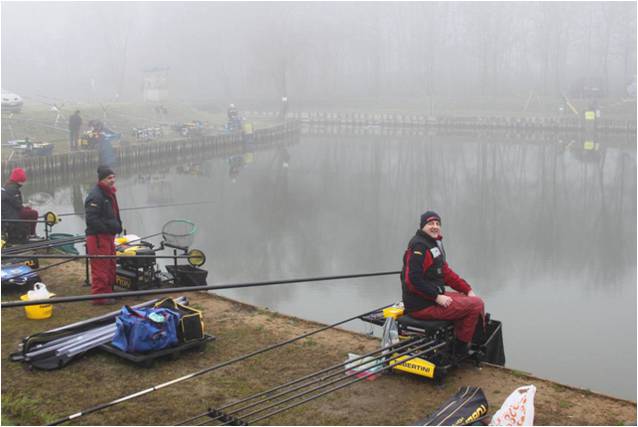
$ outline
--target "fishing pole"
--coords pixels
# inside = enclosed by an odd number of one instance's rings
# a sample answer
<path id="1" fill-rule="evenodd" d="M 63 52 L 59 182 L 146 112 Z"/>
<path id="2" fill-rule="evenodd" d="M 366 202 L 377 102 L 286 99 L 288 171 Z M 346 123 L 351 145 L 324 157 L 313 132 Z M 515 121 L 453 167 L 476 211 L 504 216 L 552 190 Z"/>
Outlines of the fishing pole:
<path id="1" fill-rule="evenodd" d="M 363 365 L 369 367 L 363 372 L 356 372 L 348 373 L 318 386 L 301 392 L 277 402 L 271 404 L 260 409 L 256 409 L 252 411 L 242 415 L 242 419 L 237 420 L 237 417 L 232 415 L 241 412 L 241 410 L 235 411 L 228 414 L 221 414 L 217 418 L 229 416 L 230 420 L 226 420 L 222 425 L 227 425 L 239 420 L 242 425 L 255 422 L 296 406 L 357 382 L 358 381 L 351 381 L 340 386 L 329 389 L 310 398 L 305 399 L 297 404 L 283 408 L 247 422 L 246 418 L 268 410 L 304 396 L 356 376 L 357 380 L 364 379 L 371 375 L 375 375 L 382 371 L 380 367 L 387 362 L 387 368 L 391 368 L 401 357 L 412 355 L 415 357 L 423 356 L 441 346 L 446 345 L 446 342 L 434 346 L 435 340 L 424 342 L 411 346 L 407 346 L 399 352 L 394 353 L 386 359 L 384 356 L 380 356 L 371 361 Z M 200 426 L 214 420 L 205 420 Z M 403 362 L 395 364 L 402 364 Z"/>
<path id="2" fill-rule="evenodd" d="M 395 352 L 420 344 L 428 338 L 425 337 L 392 344 L 372 351 L 365 354 L 304 376 L 292 381 L 252 395 L 242 399 L 225 405 L 214 410 L 216 413 L 226 409 L 266 395 L 270 396 L 248 405 L 227 413 L 224 415 L 232 415 L 239 412 L 284 395 L 313 384 L 317 382 L 322 381 L 343 373 L 341 369 L 349 365 L 379 353 L 383 353 L 371 360 L 367 360 L 364 364 L 366 366 L 380 357 L 385 357 L 385 353 L 390 351 Z M 210 408 L 208 411 L 197 415 L 177 424 L 178 425 L 185 425 L 202 417 L 210 415 L 211 411 Z M 292 389 L 273 395 L 269 395 L 274 392 L 299 383 L 309 379 L 313 380 L 305 384 L 300 385 Z M 334 370 L 338 372 L 322 377 L 319 376 Z M 427 344 L 432 344 L 436 341 L 431 341 Z"/>
<path id="3" fill-rule="evenodd" d="M 130 258 L 134 255 L 80 255 L 57 254 L 33 254 L 28 257 L 38 259 L 109 259 Z M 177 259 L 183 258 L 185 259 L 192 258 L 192 255 L 135 255 L 134 254 L 135 259 L 153 259 L 157 258 L 160 259 L 167 258 L 172 259 L 179 258 Z M 24 258 L 24 255 L 7 254 L 9 255 L 3 255 L 4 258 L 11 259 Z"/>
<path id="4" fill-rule="evenodd" d="M 400 271 L 383 272 L 343 275 L 302 278 L 279 280 L 218 285 L 197 286 L 142 290 L 142 291 L 117 292 L 105 294 L 85 295 L 62 297 L 56 297 L 49 299 L 45 299 L 26 301 L 10 301 L 1 303 L 0 308 L 20 307 L 33 305 L 46 304 L 54 304 L 86 301 L 108 297 L 116 299 L 136 296 L 166 294 L 186 292 L 218 290 L 275 285 L 334 280 L 391 275 L 399 274 Z"/>
<path id="5" fill-rule="evenodd" d="M 2 249 L 2 256 L 9 254 L 13 254 L 20 253 L 33 250 L 44 249 L 52 248 L 58 246 L 64 246 L 64 245 L 77 243 L 85 240 L 86 235 L 77 235 L 77 236 L 59 239 L 51 240 L 45 240 L 37 242 L 18 245 Z"/>
<path id="6" fill-rule="evenodd" d="M 205 368 L 183 376 L 151 387 L 113 400 L 109 402 L 103 403 L 59 419 L 54 421 L 50 425 L 57 425 L 116 405 L 124 402 L 153 392 L 165 387 L 173 385 L 202 375 L 227 366 L 250 358 L 266 352 L 275 349 L 329 329 L 370 314 L 391 306 L 391 304 L 367 312 L 314 330 L 295 337 L 263 348 L 218 364 Z"/>
<path id="7" fill-rule="evenodd" d="M 187 202 L 181 203 L 165 204 L 146 206 L 137 207 L 121 208 L 119 210 L 120 212 L 124 211 L 128 211 L 159 208 L 168 207 L 187 206 L 196 205 L 213 204 L 218 202 L 216 201 L 199 201 L 195 202 Z M 70 216 L 85 216 L 85 213 L 64 213 L 56 215 L 59 217 Z"/>
<path id="8" fill-rule="evenodd" d="M 396 365 L 402 365 L 411 360 L 425 355 L 443 346 L 447 345 L 447 343 L 441 343 L 431 347 L 420 351 L 414 352 L 409 351 L 399 356 L 390 358 L 389 361 L 395 361 L 400 357 L 408 356 L 406 358 L 396 363 L 385 366 L 374 372 L 367 372 L 348 382 L 334 387 L 300 401 L 266 414 L 257 418 L 247 421 L 246 424 L 251 423 L 253 424 L 257 422 L 293 408 L 343 388 L 364 380 L 372 376 L 391 369 Z M 357 375 L 349 375 L 351 377 Z M 221 425 L 228 425 L 226 423 Z"/>
<path id="9" fill-rule="evenodd" d="M 25 244 L 8 248 L 2 250 L 2 256 L 16 254 L 32 250 L 54 248 L 52 247 L 62 246 L 73 243 L 77 243 L 85 240 L 86 236 L 84 235 L 77 235 L 77 236 L 61 239 L 51 240 L 47 240 L 30 244 Z M 146 236 L 130 240 L 128 240 L 127 244 L 164 234 L 161 232 Z"/>
<path id="10" fill-rule="evenodd" d="M 38 272 L 57 266 L 70 262 L 78 258 L 74 257 L 72 257 L 74 258 L 67 259 L 63 261 L 46 266 L 31 270 L 12 277 L 14 279 L 34 273 Z M 147 239 L 162 234 L 161 232 L 146 236 L 136 239 L 131 240 L 127 243 L 135 242 L 139 240 Z M 63 246 L 72 243 L 68 241 L 64 241 L 64 242 L 56 245 L 46 246 L 47 248 L 51 248 L 55 246 Z M 85 240 L 85 236 L 79 236 L 72 239 L 78 239 L 77 242 Z M 25 257 L 34 258 L 28 255 L 24 255 L 19 258 Z"/>

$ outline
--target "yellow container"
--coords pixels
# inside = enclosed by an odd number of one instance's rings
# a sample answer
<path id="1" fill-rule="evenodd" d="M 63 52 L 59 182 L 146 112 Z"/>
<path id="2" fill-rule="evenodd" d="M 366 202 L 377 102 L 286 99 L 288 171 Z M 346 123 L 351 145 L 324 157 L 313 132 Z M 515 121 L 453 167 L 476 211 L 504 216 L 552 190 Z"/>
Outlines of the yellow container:
<path id="1" fill-rule="evenodd" d="M 402 316 L 404 312 L 404 308 L 400 307 L 396 307 L 392 306 L 393 307 L 384 308 L 383 313 L 384 318 L 391 317 L 395 319 Z"/>
<path id="2" fill-rule="evenodd" d="M 52 316 L 53 306 L 50 304 L 43 304 L 41 305 L 24 306 L 25 313 L 28 319 L 39 320 L 50 318 Z M 23 301 L 28 301 L 28 294 L 20 295 L 20 299 Z M 53 293 L 49 295 L 54 295 Z"/>

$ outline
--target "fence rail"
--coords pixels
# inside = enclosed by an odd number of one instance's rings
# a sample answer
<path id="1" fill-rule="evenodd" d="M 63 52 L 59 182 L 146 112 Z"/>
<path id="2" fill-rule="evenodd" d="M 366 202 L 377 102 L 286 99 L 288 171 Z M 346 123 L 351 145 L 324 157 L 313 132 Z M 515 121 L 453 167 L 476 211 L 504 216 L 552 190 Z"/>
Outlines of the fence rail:
<path id="1" fill-rule="evenodd" d="M 484 129 L 545 130 L 562 131 L 584 131 L 593 130 L 599 133 L 636 133 L 636 120 L 619 120 L 600 118 L 593 120 L 570 116 L 560 117 L 509 117 L 467 116 L 433 116 L 421 114 L 367 113 L 311 112 L 292 112 L 287 114 L 285 118 L 297 120 L 304 124 L 331 125 L 337 125 L 354 127 L 387 126 L 408 128 L 412 127 L 427 128 Z M 269 118 L 276 117 L 278 113 L 249 111 L 245 116 Z"/>

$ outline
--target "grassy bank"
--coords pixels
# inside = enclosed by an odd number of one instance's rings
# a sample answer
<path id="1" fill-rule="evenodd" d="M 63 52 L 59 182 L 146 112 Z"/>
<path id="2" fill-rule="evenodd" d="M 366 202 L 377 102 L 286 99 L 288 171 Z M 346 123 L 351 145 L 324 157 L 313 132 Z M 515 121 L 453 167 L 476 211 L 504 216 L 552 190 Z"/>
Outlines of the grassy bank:
<path id="1" fill-rule="evenodd" d="M 141 368 L 109 354 L 95 351 L 56 371 L 27 371 L 20 364 L 7 361 L 10 353 L 15 351 L 22 337 L 110 311 L 114 307 L 94 307 L 87 303 L 55 305 L 53 318 L 40 321 L 26 320 L 22 308 L 2 310 L 2 423 L 41 424 L 102 402 L 108 401 L 216 364 L 318 328 L 316 323 L 285 316 L 204 293 L 189 294 L 192 305 L 204 311 L 207 332 L 218 338 L 203 349 L 184 353 L 178 360 L 160 360 L 151 368 Z M 468 365 L 453 371 L 441 388 L 428 380 L 403 374 L 384 375 L 373 381 L 364 381 L 266 420 L 266 425 L 406 425 L 426 416 L 463 385 L 481 386 L 490 404 L 490 415 L 498 409 L 509 393 L 519 386 L 533 384 L 537 387 L 535 425 L 619 425 L 635 423 L 636 403 L 614 399 L 535 378 L 523 372 L 485 366 L 478 368 Z M 379 347 L 377 339 L 340 330 L 329 330 L 281 348 L 158 391 L 109 409 L 75 420 L 80 425 L 163 425 L 177 423 L 193 415 L 343 361 L 349 352 L 362 353 Z M 89 288 L 82 287 L 83 265 L 80 261 L 43 272 L 43 280 L 57 295 L 86 294 Z M 127 304 L 135 304 L 147 298 L 123 300 Z"/>

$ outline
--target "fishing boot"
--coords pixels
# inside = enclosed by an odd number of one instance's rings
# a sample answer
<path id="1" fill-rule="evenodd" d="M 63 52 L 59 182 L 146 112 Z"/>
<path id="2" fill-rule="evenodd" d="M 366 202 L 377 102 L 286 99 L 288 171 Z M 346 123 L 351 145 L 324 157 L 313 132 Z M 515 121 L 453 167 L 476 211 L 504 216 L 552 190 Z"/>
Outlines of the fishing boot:
<path id="1" fill-rule="evenodd" d="M 469 343 L 464 342 L 457 339 L 459 338 L 454 338 L 453 351 L 453 358 L 455 363 L 458 363 L 463 360 L 469 357 Z"/>

